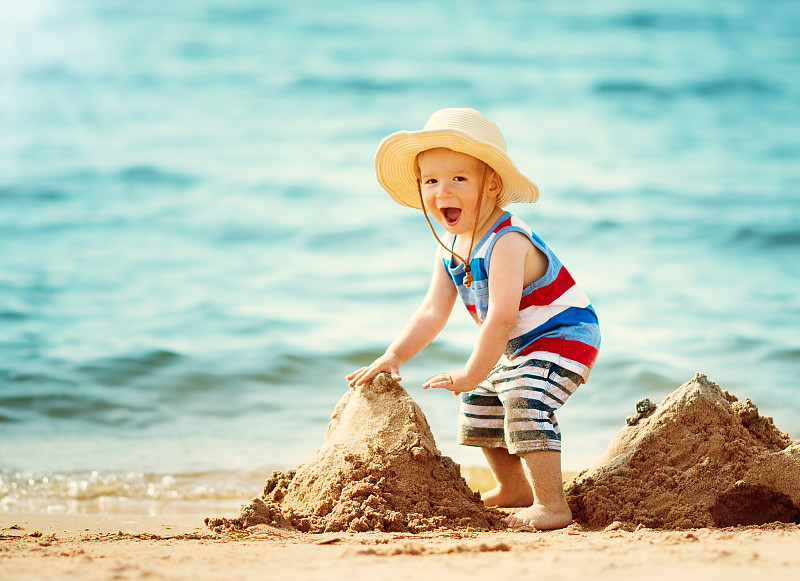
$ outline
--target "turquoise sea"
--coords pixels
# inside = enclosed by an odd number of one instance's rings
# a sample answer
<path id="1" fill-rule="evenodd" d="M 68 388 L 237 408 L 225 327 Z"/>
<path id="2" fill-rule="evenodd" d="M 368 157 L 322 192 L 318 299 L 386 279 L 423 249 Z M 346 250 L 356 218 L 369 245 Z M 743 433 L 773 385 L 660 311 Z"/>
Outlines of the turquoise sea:
<path id="1" fill-rule="evenodd" d="M 566 470 L 581 470 L 599 456 L 642 396 L 658 400 L 700 371 L 742 399 L 748 397 L 796 440 L 800 433 L 800 3 L 786 0 L 532 1 L 200 0 L 31 0 L 3 4 L 0 20 L 0 512 L 172 512 L 235 505 L 259 493 L 265 474 L 309 460 L 321 443 L 335 403 L 348 388 L 344 375 L 380 354 L 425 293 L 435 244 L 420 213 L 396 205 L 375 182 L 372 157 L 381 137 L 400 129 L 419 129 L 438 107 L 478 108 L 501 127 L 516 164 L 541 187 L 539 203 L 510 206 L 550 244 L 591 299 L 600 317 L 604 345 L 591 378 L 560 411 Z M 477 330 L 458 305 L 448 327 L 432 346 L 404 367 L 405 386 L 424 409 L 442 451 L 464 465 L 482 466 L 481 452 L 455 444 L 456 400 L 448 393 L 421 390 L 424 378 L 464 364 Z"/>

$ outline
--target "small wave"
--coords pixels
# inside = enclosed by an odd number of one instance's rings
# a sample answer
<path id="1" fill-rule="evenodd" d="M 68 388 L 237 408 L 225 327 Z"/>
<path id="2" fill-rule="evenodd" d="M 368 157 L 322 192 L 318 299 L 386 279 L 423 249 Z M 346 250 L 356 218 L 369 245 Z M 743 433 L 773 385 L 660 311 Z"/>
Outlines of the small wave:
<path id="1" fill-rule="evenodd" d="M 310 235 L 306 241 L 306 246 L 321 253 L 336 255 L 341 252 L 350 250 L 355 245 L 361 241 L 370 240 L 380 240 L 380 231 L 378 227 L 370 225 L 347 231 L 339 231 L 323 232 Z"/>
<path id="2" fill-rule="evenodd" d="M 0 380 L 8 387 L 0 393 L 0 424 L 51 423 L 56 420 L 62 425 L 79 426 L 82 431 L 108 427 L 126 433 L 132 433 L 158 425 L 164 426 L 178 419 L 182 421 L 205 421 L 211 417 L 224 420 L 249 415 L 265 416 L 282 411 L 285 407 L 275 399 L 274 391 L 293 385 L 307 385 L 313 370 L 328 369 L 342 363 L 330 357 L 292 352 L 271 354 L 253 370 L 215 366 L 165 350 L 154 350 L 140 355 L 96 360 L 65 370 L 62 376 L 51 370 L 47 372 L 23 372 L 0 369 Z M 237 397 L 231 397 L 232 385 L 236 388 Z"/>
<path id="3" fill-rule="evenodd" d="M 605 366 L 615 374 L 626 377 L 626 385 L 624 389 L 630 396 L 635 397 L 642 393 L 659 395 L 668 393 L 677 385 L 682 383 L 681 377 L 676 375 L 672 369 L 660 362 L 653 360 L 647 361 L 643 360 L 619 358 L 619 359 L 604 362 Z"/>
<path id="4" fill-rule="evenodd" d="M 336 77 L 309 76 L 296 80 L 291 89 L 300 93 L 315 93 L 324 94 L 339 91 L 359 94 L 380 93 L 397 95 L 422 90 L 429 90 L 428 86 L 419 82 L 405 78 L 396 80 L 365 77 L 350 77 L 344 75 Z M 474 88 L 473 84 L 467 80 L 455 78 L 442 81 L 453 90 L 459 90 L 468 91 Z"/>
<path id="5" fill-rule="evenodd" d="M 293 90 L 304 93 L 309 92 L 327 93 L 333 91 L 376 93 L 378 92 L 391 93 L 407 91 L 411 88 L 408 83 L 402 83 L 363 78 L 364 79 L 349 79 L 318 77 L 308 77 L 300 79 L 293 84 Z"/>
<path id="6" fill-rule="evenodd" d="M 652 97 L 660 99 L 666 99 L 674 97 L 674 92 L 663 88 L 654 86 L 648 83 L 636 80 L 610 80 L 598 82 L 594 86 L 594 91 L 599 94 L 603 95 L 620 96 L 643 96 Z"/>
<path id="7" fill-rule="evenodd" d="M 149 501 L 148 512 L 162 512 L 152 503 L 161 504 L 165 511 L 174 510 L 174 503 L 191 503 L 202 508 L 210 502 L 233 501 L 250 498 L 259 494 L 267 472 L 216 471 L 181 474 L 161 474 L 134 472 L 88 472 L 54 473 L 15 472 L 3 468 L 0 472 L 0 512 L 19 512 L 24 511 L 85 513 L 104 512 L 111 508 L 140 506 L 143 501 Z"/>
<path id="8" fill-rule="evenodd" d="M 215 26 L 219 26 L 220 23 L 231 23 L 239 26 L 243 25 L 256 26 L 260 26 L 274 18 L 279 14 L 275 9 L 267 6 L 252 6 L 242 7 L 233 5 L 227 6 L 213 6 L 207 10 L 207 20 Z"/>
<path id="9" fill-rule="evenodd" d="M 272 242 L 283 239 L 288 239 L 294 232 L 290 227 L 280 223 L 269 224 L 269 228 L 265 228 L 263 224 L 246 225 L 238 224 L 224 224 L 219 227 L 214 238 L 216 242 L 223 246 L 230 245 L 263 244 Z"/>
<path id="10" fill-rule="evenodd" d="M 30 68 L 24 77 L 27 81 L 44 83 L 49 82 L 79 82 L 81 79 L 80 75 L 63 64 L 53 63 L 49 64 Z"/>
<path id="11" fill-rule="evenodd" d="M 663 100 L 673 99 L 683 94 L 704 98 L 718 98 L 736 96 L 755 96 L 776 95 L 780 93 L 780 88 L 755 78 L 721 78 L 686 84 L 678 87 L 661 87 L 635 79 L 612 79 L 596 82 L 593 87 L 593 91 L 599 95 L 611 97 L 645 97 Z"/>
<path id="12" fill-rule="evenodd" d="M 698 96 L 705 97 L 719 97 L 745 95 L 762 96 L 769 94 L 776 94 L 780 93 L 780 89 L 775 86 L 754 78 L 724 78 L 694 83 L 687 86 L 687 91 Z"/>
<path id="13" fill-rule="evenodd" d="M 65 191 L 48 187 L 4 187 L 0 186 L 0 202 L 15 202 L 22 201 L 38 203 L 46 202 L 61 202 L 70 199 L 70 195 Z"/>
<path id="14" fill-rule="evenodd" d="M 800 245 L 800 228 L 796 227 L 791 227 L 784 229 L 777 229 L 769 231 L 748 226 L 737 230 L 730 236 L 730 242 L 734 243 L 755 245 L 764 248 L 789 248 Z"/>
<path id="15" fill-rule="evenodd" d="M 121 403 L 118 399 L 111 399 L 111 393 L 106 397 L 96 393 L 87 393 L 74 388 L 71 392 L 8 394 L 0 397 L 0 407 L 3 411 L 0 417 L 0 422 L 19 422 L 28 421 L 35 416 L 49 418 L 53 420 L 74 420 L 117 428 L 124 427 L 139 428 L 165 419 L 163 413 L 158 409 L 151 406 L 139 405 L 132 402 Z"/>
<path id="16" fill-rule="evenodd" d="M 199 60 L 210 59 L 223 56 L 224 52 L 217 47 L 210 43 L 201 41 L 191 41 L 179 45 L 176 49 L 177 54 L 183 58 L 191 60 Z"/>
<path id="17" fill-rule="evenodd" d="M 288 385 L 300 381 L 307 378 L 309 369 L 319 366 L 322 362 L 320 358 L 315 356 L 308 356 L 291 353 L 277 355 L 269 365 L 268 369 L 254 373 L 246 374 L 244 378 L 255 382 L 282 385 Z"/>
<path id="18" fill-rule="evenodd" d="M 181 355 L 167 350 L 153 350 L 145 352 L 138 356 L 121 357 L 99 360 L 77 368 L 76 371 L 82 375 L 104 385 L 120 385 L 125 384 L 137 378 L 151 374 L 160 369 L 174 365 L 183 359 Z"/>
<path id="19" fill-rule="evenodd" d="M 29 320 L 32 316 L 30 314 L 18 311 L 12 311 L 0 311 L 0 321 L 12 322 Z"/>
<path id="20" fill-rule="evenodd" d="M 795 362 L 800 361 L 800 348 L 796 349 L 788 349 L 776 350 L 766 357 L 770 360 L 778 361 Z"/>
<path id="21" fill-rule="evenodd" d="M 117 176 L 123 181 L 130 184 L 159 185 L 178 188 L 185 187 L 189 187 L 197 183 L 198 177 L 176 172 L 166 171 L 156 167 L 150 166 L 131 166 L 117 172 Z"/>
<path id="22" fill-rule="evenodd" d="M 648 31 L 653 30 L 687 31 L 700 29 L 719 30 L 727 30 L 732 22 L 718 14 L 669 14 L 640 11 L 625 14 L 612 18 L 611 23 L 621 27 Z"/>

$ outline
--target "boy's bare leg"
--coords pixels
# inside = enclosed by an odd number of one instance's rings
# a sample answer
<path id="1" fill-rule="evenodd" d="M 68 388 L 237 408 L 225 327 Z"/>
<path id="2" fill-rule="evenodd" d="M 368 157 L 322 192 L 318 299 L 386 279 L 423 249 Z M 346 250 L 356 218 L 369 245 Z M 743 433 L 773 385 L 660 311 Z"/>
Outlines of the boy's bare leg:
<path id="1" fill-rule="evenodd" d="M 535 498 L 534 502 L 527 508 L 505 519 L 506 523 L 511 527 L 522 525 L 529 525 L 539 530 L 549 530 L 567 527 L 572 521 L 572 514 L 564 494 L 561 467 L 561 453 L 556 451 L 541 451 L 522 454 L 529 471 Z"/>
<path id="2" fill-rule="evenodd" d="M 482 449 L 497 483 L 495 488 L 482 494 L 481 498 L 487 506 L 511 507 L 528 506 L 534 502 L 534 494 L 523 467 L 520 457 L 514 454 L 510 454 L 505 448 L 482 448 Z"/>

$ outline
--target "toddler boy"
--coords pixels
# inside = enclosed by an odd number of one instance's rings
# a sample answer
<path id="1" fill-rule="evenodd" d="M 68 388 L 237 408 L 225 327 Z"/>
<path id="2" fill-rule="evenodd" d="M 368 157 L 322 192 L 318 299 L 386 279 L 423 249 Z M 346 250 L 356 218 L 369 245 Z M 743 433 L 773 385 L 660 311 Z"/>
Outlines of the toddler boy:
<path id="1" fill-rule="evenodd" d="M 444 388 L 461 395 L 458 443 L 482 448 L 498 486 L 481 497 L 488 506 L 528 507 L 506 519 L 508 526 L 527 524 L 543 531 L 568 526 L 573 519 L 562 486 L 560 432 L 554 413 L 588 377 L 600 344 L 599 322 L 589 301 L 551 250 L 525 223 L 502 209 L 511 202 L 536 202 L 539 194 L 537 186 L 520 173 L 507 155 L 505 142 L 497 126 L 473 109 L 443 109 L 434 113 L 420 132 L 399 131 L 383 139 L 374 160 L 379 183 L 400 204 L 422 210 L 441 248 L 437 254 L 428 293 L 398 336 L 379 359 L 347 376 L 351 385 L 361 385 L 383 371 L 400 381 L 399 367 L 426 346 L 441 332 L 459 295 L 480 328 L 475 346 L 464 368 L 429 377 L 423 388 Z M 447 234 L 440 240 L 428 215 L 444 227 Z"/>

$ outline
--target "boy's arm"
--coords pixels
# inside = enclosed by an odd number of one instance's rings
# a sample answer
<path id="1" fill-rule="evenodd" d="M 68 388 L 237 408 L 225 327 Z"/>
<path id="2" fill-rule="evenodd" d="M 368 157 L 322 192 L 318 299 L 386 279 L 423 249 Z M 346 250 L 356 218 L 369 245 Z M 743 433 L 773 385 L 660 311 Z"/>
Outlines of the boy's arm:
<path id="1" fill-rule="evenodd" d="M 457 296 L 457 291 L 442 263 L 441 259 L 437 253 L 430 285 L 426 295 L 421 304 L 412 315 L 401 332 L 386 350 L 385 354 L 368 366 L 362 368 L 347 376 L 351 386 L 363 385 L 380 372 L 389 372 L 395 380 L 400 381 L 399 369 L 400 365 L 415 355 L 431 342 L 443 328 L 449 317 Z"/>
<path id="2" fill-rule="evenodd" d="M 423 387 L 444 388 L 459 393 L 473 390 L 488 376 L 507 347 L 510 334 L 518 319 L 520 302 L 526 278 L 526 271 L 534 270 L 540 272 L 547 267 L 546 258 L 538 252 L 524 235 L 516 233 L 509 233 L 499 238 L 493 249 L 489 269 L 489 300 L 487 317 L 481 326 L 474 349 L 464 369 L 456 370 L 432 377 L 426 381 Z M 531 259 L 538 264 L 531 265 Z"/>

